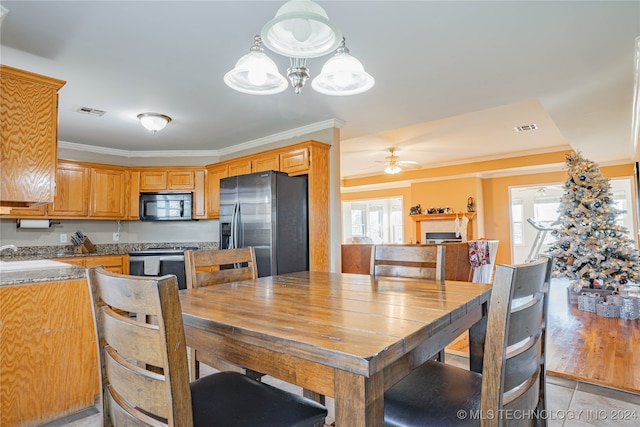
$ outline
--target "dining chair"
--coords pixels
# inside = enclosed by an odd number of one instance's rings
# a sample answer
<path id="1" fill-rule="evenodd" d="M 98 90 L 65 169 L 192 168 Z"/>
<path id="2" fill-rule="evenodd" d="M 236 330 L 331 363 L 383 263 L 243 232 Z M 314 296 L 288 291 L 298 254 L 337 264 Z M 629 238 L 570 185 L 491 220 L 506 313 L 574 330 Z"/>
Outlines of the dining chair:
<path id="1" fill-rule="evenodd" d="M 446 248 L 441 245 L 432 246 L 412 245 L 374 245 L 372 249 L 371 262 L 371 275 L 376 276 L 388 276 L 432 279 L 444 281 L 445 256 Z"/>
<path id="2" fill-rule="evenodd" d="M 189 379 L 184 330 L 176 276 L 168 275 L 157 278 L 122 275 L 108 272 L 102 267 L 87 268 L 88 282 L 93 304 L 94 319 L 97 335 L 104 422 L 104 426 L 174 426 L 179 427 L 202 426 L 248 427 L 297 426 L 321 426 L 327 413 L 325 407 L 316 402 L 260 382 L 236 372 L 219 372 L 190 383 Z M 137 319 L 115 312 L 116 308 L 125 312 L 138 314 Z"/>
<path id="3" fill-rule="evenodd" d="M 254 279 L 258 277 L 255 250 L 252 246 L 243 248 L 221 249 L 188 250 L 184 252 L 185 266 L 185 279 L 187 289 L 216 285 L 237 281 Z M 259 380 L 263 374 L 244 368 L 224 360 L 216 358 L 209 358 L 207 354 L 202 354 L 195 349 L 191 348 L 189 354 L 190 380 L 197 380 L 200 376 L 200 361 L 219 370 L 239 372 Z"/>
<path id="4" fill-rule="evenodd" d="M 548 290 L 551 276 L 552 260 L 546 257 L 535 262 L 517 265 L 500 265 L 496 267 L 487 317 L 482 374 L 434 361 L 428 361 L 412 371 L 404 378 L 385 393 L 384 402 L 385 427 L 407 426 L 444 426 L 448 425 L 465 426 L 546 425 L 546 417 L 535 416 L 546 412 L 545 374 L 545 345 L 548 304 Z"/>
<path id="5" fill-rule="evenodd" d="M 444 282 L 445 260 L 446 248 L 441 245 L 433 246 L 411 245 L 374 245 L 371 252 L 370 273 L 375 277 L 385 276 L 432 279 Z M 436 360 L 441 362 L 445 362 L 445 349 L 443 348 L 437 353 Z"/>
<path id="6" fill-rule="evenodd" d="M 185 264 L 186 284 L 187 288 L 194 288 L 220 284 L 229 282 L 254 279 L 258 277 L 255 253 L 254 247 L 244 247 L 246 248 L 224 249 L 218 250 L 214 249 L 194 250 L 188 250 L 184 252 Z"/>

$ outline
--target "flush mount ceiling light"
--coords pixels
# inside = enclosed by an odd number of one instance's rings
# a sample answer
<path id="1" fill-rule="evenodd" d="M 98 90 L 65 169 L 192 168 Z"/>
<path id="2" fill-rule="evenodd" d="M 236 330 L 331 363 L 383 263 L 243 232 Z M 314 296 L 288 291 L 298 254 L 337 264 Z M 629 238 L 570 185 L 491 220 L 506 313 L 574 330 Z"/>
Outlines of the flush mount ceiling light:
<path id="1" fill-rule="evenodd" d="M 310 76 L 306 63 L 307 59 L 323 56 L 337 49 L 335 56 L 328 60 L 323 68 L 321 74 L 312 81 L 312 88 L 321 93 L 331 95 L 351 95 L 368 91 L 375 83 L 373 77 L 366 73 L 361 63 L 350 55 L 341 32 L 329 19 L 325 11 L 316 3 L 310 0 L 290 0 L 277 11 L 275 18 L 266 23 L 250 51 L 237 62 L 235 68 L 224 76 L 225 83 L 231 88 L 244 93 L 259 95 L 275 94 L 284 91 L 287 86 L 286 80 L 279 72 L 275 63 L 264 53 L 263 44 L 272 51 L 290 58 L 290 66 L 286 72 L 295 93 L 299 94 Z"/>
<path id="2" fill-rule="evenodd" d="M 142 113 L 137 116 L 141 123 L 143 127 L 155 134 L 156 132 L 161 130 L 165 128 L 168 123 L 172 120 L 169 116 L 157 113 L 147 112 L 149 113 Z"/>

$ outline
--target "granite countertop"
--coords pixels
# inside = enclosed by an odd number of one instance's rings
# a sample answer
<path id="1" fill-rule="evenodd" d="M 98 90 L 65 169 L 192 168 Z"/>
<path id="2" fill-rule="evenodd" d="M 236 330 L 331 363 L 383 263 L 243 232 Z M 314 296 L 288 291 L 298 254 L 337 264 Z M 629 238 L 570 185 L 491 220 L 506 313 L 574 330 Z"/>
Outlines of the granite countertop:
<path id="1" fill-rule="evenodd" d="M 21 247 L 15 252 L 8 250 L 3 251 L 0 255 L 0 261 L 6 262 L 17 261 L 42 260 L 54 258 L 67 258 L 108 255 L 123 255 L 133 251 L 159 247 L 168 248 L 196 247 L 200 249 L 216 249 L 218 246 L 217 242 L 183 242 L 179 243 L 135 243 L 95 245 L 96 249 L 95 253 L 74 254 L 72 245 L 58 246 L 43 246 Z M 85 268 L 78 266 L 63 268 L 48 268 L 4 271 L 0 271 L 0 286 L 31 283 L 61 281 L 85 277 Z"/>
<path id="2" fill-rule="evenodd" d="M 85 268 L 78 266 L 70 266 L 61 268 L 51 267 L 53 268 L 32 269 L 22 270 L 4 271 L 0 272 L 0 286 L 13 285 L 32 283 L 48 282 L 61 281 L 84 278 L 85 276 Z"/>

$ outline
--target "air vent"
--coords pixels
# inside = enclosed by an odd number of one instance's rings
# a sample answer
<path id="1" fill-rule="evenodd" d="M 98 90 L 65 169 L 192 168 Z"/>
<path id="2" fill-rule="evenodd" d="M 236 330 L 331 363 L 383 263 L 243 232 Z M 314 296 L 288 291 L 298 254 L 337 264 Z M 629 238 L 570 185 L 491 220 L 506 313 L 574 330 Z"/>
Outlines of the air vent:
<path id="1" fill-rule="evenodd" d="M 86 114 L 99 117 L 104 115 L 105 113 L 106 115 L 106 111 L 101 110 L 88 107 L 79 107 L 76 111 L 83 114 Z"/>
<path id="2" fill-rule="evenodd" d="M 514 128 L 517 131 L 515 132 L 520 132 L 525 131 L 534 130 L 538 129 L 538 126 L 535 124 L 530 124 L 528 125 L 518 126 Z"/>

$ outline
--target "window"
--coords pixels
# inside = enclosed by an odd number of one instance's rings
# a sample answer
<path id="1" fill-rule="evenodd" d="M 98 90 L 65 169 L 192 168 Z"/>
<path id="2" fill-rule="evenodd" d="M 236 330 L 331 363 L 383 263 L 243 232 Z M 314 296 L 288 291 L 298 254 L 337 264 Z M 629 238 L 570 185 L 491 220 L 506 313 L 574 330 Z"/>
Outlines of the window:
<path id="1" fill-rule="evenodd" d="M 403 230 L 402 197 L 390 198 L 347 201 L 342 203 L 343 227 L 343 243 L 403 243 Z"/>

